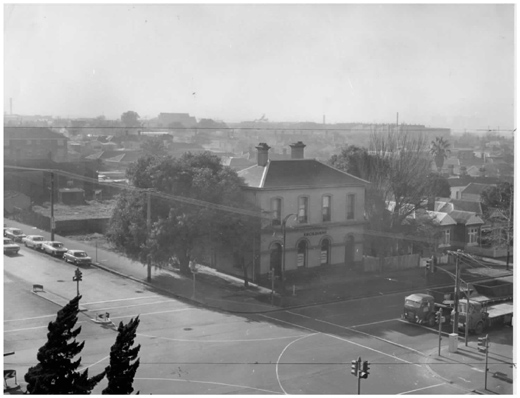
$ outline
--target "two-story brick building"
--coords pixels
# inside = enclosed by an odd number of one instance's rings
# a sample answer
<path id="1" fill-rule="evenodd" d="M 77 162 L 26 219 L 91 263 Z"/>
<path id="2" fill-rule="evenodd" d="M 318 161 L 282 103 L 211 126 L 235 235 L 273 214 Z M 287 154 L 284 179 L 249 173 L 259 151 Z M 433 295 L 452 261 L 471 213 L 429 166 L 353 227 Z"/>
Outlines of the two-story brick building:
<path id="1" fill-rule="evenodd" d="M 56 162 L 67 161 L 67 138 L 61 134 L 55 132 L 45 127 L 4 127 L 4 161 L 19 162 L 26 160 L 32 160 L 39 159 L 52 160 Z"/>
<path id="2" fill-rule="evenodd" d="M 364 216 L 365 188 L 369 182 L 333 168 L 314 159 L 304 159 L 304 143 L 298 142 L 291 145 L 291 160 L 270 160 L 268 152 L 270 148 L 265 142 L 258 145 L 257 164 L 238 172 L 246 184 L 243 188 L 251 201 L 271 217 L 271 221 L 264 225 L 260 233 L 259 262 L 255 270 L 256 276 L 267 274 L 272 268 L 277 275 L 286 274 L 309 268 L 334 265 L 351 267 L 362 261 L 363 249 L 363 234 L 366 223 Z"/>

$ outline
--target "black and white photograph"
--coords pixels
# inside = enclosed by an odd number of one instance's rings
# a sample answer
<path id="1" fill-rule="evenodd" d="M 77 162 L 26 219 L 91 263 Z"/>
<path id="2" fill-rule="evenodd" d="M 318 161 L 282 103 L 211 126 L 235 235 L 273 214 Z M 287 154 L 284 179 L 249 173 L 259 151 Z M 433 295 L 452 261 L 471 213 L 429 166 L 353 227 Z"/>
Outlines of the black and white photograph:
<path id="1" fill-rule="evenodd" d="M 3 206 L 4 210 L 3 307 L 4 394 L 221 395 L 512 395 L 516 393 L 517 357 L 514 309 L 515 265 L 514 166 L 517 107 L 517 2 L 483 3 L 212 2 L 200 3 L 157 2 L 27 3 L 3 2 Z"/>

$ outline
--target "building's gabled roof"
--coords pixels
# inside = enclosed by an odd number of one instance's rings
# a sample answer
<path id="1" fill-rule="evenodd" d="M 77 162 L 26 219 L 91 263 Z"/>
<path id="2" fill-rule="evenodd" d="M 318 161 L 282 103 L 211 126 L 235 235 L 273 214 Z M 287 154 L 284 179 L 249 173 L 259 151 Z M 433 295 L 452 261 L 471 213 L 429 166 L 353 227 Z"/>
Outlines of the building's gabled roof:
<path id="1" fill-rule="evenodd" d="M 14 140 L 19 139 L 63 139 L 68 140 L 68 138 L 61 134 L 53 131 L 51 129 L 44 127 L 4 127 L 4 139 Z"/>
<path id="2" fill-rule="evenodd" d="M 474 214 L 476 213 L 464 211 L 460 211 L 454 210 L 456 211 L 452 211 L 449 215 L 459 224 L 468 225 L 475 225 L 484 224 L 484 221 L 478 216 Z"/>
<path id="3" fill-rule="evenodd" d="M 436 202 L 436 210 L 443 212 L 450 213 L 453 211 L 467 211 L 472 212 L 478 214 L 483 214 L 482 207 L 480 202 L 467 200 L 451 199 L 449 202 Z M 440 205 L 437 209 L 437 203 Z"/>
<path id="4" fill-rule="evenodd" d="M 444 212 L 431 211 L 427 211 L 428 215 L 433 218 L 434 222 L 440 226 L 443 226 L 456 225 L 457 223 L 450 215 Z"/>
<path id="5" fill-rule="evenodd" d="M 369 182 L 339 170 L 313 159 L 292 159 L 290 160 L 270 160 L 265 167 L 256 165 L 240 171 L 238 174 L 245 179 L 246 184 L 251 187 L 260 188 L 314 187 L 337 186 L 363 186 L 370 183 Z"/>
<path id="6" fill-rule="evenodd" d="M 223 159 L 222 163 L 227 166 L 237 171 L 245 169 L 255 164 L 251 161 L 242 157 L 231 157 Z"/>
<path id="7" fill-rule="evenodd" d="M 487 187 L 492 186 L 488 184 L 470 183 L 465 189 L 461 191 L 461 194 L 475 194 L 480 195 Z"/>

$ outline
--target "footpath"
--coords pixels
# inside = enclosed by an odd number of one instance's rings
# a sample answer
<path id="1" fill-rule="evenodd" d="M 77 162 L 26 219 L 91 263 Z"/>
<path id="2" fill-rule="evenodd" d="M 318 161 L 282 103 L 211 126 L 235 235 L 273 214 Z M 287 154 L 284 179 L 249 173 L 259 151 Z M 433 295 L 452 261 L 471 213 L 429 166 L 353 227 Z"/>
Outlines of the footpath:
<path id="1" fill-rule="evenodd" d="M 321 271 L 301 277 L 292 277 L 287 280 L 285 295 L 274 293 L 268 288 L 249 282 L 249 287 L 245 288 L 243 280 L 201 265 L 194 279 L 186 276 L 174 269 L 159 269 L 152 267 L 151 280 L 147 278 L 148 274 L 146 266 L 111 251 L 95 247 L 93 242 L 89 244 L 66 237 L 55 235 L 55 239 L 61 242 L 69 249 L 85 250 L 92 258 L 94 266 L 109 272 L 145 285 L 149 288 L 193 304 L 233 313 L 262 313 L 352 299 L 402 292 L 403 296 L 412 292 L 420 292 L 433 287 L 453 284 L 451 277 L 446 273 L 438 271 L 426 277 L 425 268 L 417 268 L 399 271 L 371 273 L 355 270 L 336 269 Z M 466 364 L 474 356 L 482 357 L 476 348 L 476 343 L 472 342 L 473 348 L 466 348 L 455 353 L 447 353 L 442 356 L 442 360 L 459 366 L 437 366 L 434 360 L 429 367 L 441 376 L 445 372 L 448 377 L 468 368 Z M 513 264 L 507 270 L 504 262 L 495 260 L 492 267 L 488 266 L 461 268 L 461 277 L 464 281 L 469 282 L 496 277 L 508 277 L 513 275 Z M 50 240 L 50 233 L 15 221 L 4 219 L 4 225 L 20 228 L 28 235 L 41 235 Z M 497 354 L 506 362 L 513 362 L 511 345 L 494 346 L 501 351 Z M 483 376 L 474 387 L 485 394 Z M 456 265 L 450 264 L 441 267 L 453 273 Z M 46 298 L 52 301 L 53 293 L 49 292 Z M 511 369 L 507 372 L 501 372 L 511 377 Z M 439 360 L 437 353 L 431 357 Z M 467 354 L 468 349 L 477 353 Z M 501 380 L 501 385 L 509 382 Z M 37 293 L 43 297 L 45 293 Z"/>

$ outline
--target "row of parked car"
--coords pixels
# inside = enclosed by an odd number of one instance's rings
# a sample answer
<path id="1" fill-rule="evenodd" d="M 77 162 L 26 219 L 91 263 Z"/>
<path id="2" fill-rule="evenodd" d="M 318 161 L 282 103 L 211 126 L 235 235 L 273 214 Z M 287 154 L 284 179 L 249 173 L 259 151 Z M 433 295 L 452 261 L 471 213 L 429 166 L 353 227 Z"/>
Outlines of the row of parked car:
<path id="1" fill-rule="evenodd" d="M 60 241 L 46 241 L 44 237 L 39 235 L 25 235 L 22 230 L 15 228 L 8 228 L 4 227 L 4 254 L 17 254 L 21 247 L 15 242 L 19 242 L 23 244 L 28 248 L 41 251 L 56 257 L 62 258 L 67 262 L 77 265 L 86 265 L 90 264 L 92 260 L 84 250 L 68 250 Z"/>

